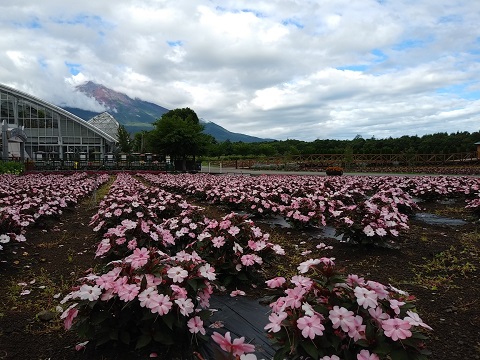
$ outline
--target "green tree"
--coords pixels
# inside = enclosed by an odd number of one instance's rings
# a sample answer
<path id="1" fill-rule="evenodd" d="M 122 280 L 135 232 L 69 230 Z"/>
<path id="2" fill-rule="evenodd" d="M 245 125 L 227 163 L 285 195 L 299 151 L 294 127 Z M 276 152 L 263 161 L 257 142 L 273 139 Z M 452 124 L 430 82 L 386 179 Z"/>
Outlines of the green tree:
<path id="1" fill-rule="evenodd" d="M 206 152 L 207 146 L 212 140 L 211 136 L 206 135 L 202 132 L 204 128 L 195 112 L 189 108 L 171 110 L 164 114 L 153 125 L 156 127 L 150 133 L 148 137 L 149 147 L 155 152 L 160 154 L 169 155 L 175 160 L 182 160 L 182 169 L 186 171 L 186 162 L 188 158 L 193 158 L 194 162 L 197 155 L 201 155 Z"/>
<path id="2" fill-rule="evenodd" d="M 120 125 L 118 129 L 117 134 L 118 145 L 120 152 L 126 153 L 130 153 L 132 149 L 132 140 L 130 135 L 123 125 Z"/>

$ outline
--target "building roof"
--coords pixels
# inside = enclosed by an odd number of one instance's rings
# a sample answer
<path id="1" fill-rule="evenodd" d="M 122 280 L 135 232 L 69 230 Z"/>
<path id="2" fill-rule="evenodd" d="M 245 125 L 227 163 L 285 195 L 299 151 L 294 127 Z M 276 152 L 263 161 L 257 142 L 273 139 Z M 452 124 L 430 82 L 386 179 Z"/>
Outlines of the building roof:
<path id="1" fill-rule="evenodd" d="M 120 125 L 116 119 L 112 115 L 107 112 L 104 112 L 86 121 L 90 124 L 101 130 L 112 137 L 117 139 L 118 129 Z"/>

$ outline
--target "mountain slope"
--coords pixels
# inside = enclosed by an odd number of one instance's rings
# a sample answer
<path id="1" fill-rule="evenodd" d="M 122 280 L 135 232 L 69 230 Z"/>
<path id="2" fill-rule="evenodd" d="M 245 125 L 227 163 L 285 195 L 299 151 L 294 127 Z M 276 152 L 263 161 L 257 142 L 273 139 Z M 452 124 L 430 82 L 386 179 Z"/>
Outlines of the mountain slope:
<path id="1" fill-rule="evenodd" d="M 76 87 L 77 90 L 94 99 L 99 103 L 103 105 L 110 114 L 131 133 L 135 133 L 144 130 L 150 131 L 153 123 L 169 110 L 156 104 L 138 99 L 133 99 L 125 94 L 117 92 L 104 86 L 90 81 Z M 264 139 L 239 133 L 234 133 L 212 122 L 202 121 L 205 127 L 204 132 L 214 137 L 217 141 L 222 142 L 228 139 L 232 142 L 255 142 L 272 141 L 272 139 Z M 76 108 L 62 107 L 67 111 L 85 120 L 87 120 L 99 114 L 98 113 Z"/>

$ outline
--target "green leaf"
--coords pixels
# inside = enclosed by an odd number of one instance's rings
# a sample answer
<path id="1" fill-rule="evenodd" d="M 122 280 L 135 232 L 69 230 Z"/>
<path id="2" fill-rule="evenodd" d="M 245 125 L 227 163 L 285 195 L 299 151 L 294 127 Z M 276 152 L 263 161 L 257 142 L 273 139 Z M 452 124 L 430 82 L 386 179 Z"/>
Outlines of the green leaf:
<path id="1" fill-rule="evenodd" d="M 149 335 L 151 334 L 142 334 L 138 339 L 136 344 L 136 348 L 134 349 L 140 349 L 144 347 L 150 343 L 152 339 L 153 338 Z"/>
<path id="2" fill-rule="evenodd" d="M 171 334 L 172 333 L 170 333 L 166 331 L 156 330 L 153 336 L 155 341 L 161 344 L 166 345 L 171 345 L 175 344 L 175 342 Z"/>
<path id="3" fill-rule="evenodd" d="M 390 354 L 391 359 L 394 360 L 410 360 L 412 359 L 404 349 L 394 349 Z"/>
<path id="4" fill-rule="evenodd" d="M 187 282 L 187 283 L 193 290 L 194 291 L 196 292 L 198 289 L 198 282 L 194 279 L 189 279 Z"/>
<path id="5" fill-rule="evenodd" d="M 169 312 L 169 313 L 161 317 L 161 318 L 166 325 L 172 330 L 173 330 L 173 326 L 175 321 L 175 317 L 172 312 Z"/>
<path id="6" fill-rule="evenodd" d="M 309 355 L 316 360 L 319 356 L 318 350 L 315 346 L 311 341 L 300 341 L 300 345 L 306 352 Z"/>

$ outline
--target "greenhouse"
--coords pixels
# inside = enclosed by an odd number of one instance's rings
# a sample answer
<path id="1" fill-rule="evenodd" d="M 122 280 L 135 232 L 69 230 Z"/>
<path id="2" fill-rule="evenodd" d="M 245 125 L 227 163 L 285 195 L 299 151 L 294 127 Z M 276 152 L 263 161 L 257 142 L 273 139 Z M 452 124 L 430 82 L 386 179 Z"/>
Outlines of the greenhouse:
<path id="1" fill-rule="evenodd" d="M 0 119 L 2 134 L 1 141 L 2 145 L 2 160 L 15 159 L 42 161 L 55 161 L 72 160 L 88 161 L 104 159 L 108 153 L 114 152 L 117 141 L 115 131 L 119 123 L 109 114 L 102 114 L 92 119 L 88 122 L 66 111 L 59 107 L 7 86 L 0 84 Z"/>

